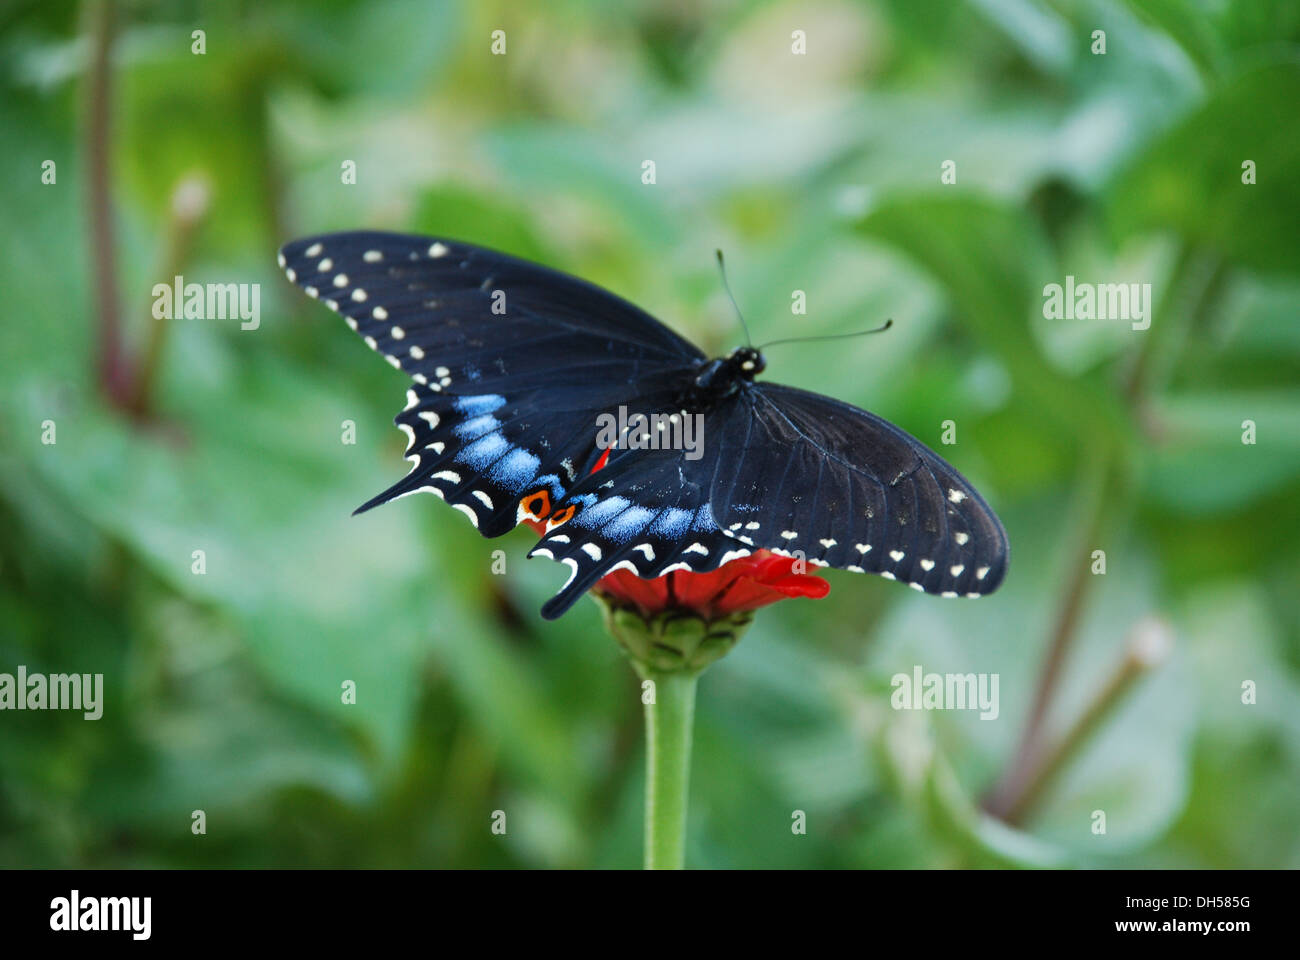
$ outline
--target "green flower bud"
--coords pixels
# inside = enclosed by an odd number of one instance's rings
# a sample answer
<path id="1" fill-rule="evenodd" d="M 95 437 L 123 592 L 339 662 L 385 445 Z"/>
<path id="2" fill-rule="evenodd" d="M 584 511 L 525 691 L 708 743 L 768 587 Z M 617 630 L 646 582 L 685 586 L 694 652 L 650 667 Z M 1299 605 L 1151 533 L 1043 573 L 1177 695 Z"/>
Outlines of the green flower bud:
<path id="1" fill-rule="evenodd" d="M 753 611 L 745 611 L 709 620 L 681 610 L 664 611 L 648 616 L 634 609 L 615 605 L 601 595 L 593 594 L 602 609 L 608 631 L 613 635 L 640 674 L 681 672 L 698 673 L 730 651 L 753 620 Z"/>

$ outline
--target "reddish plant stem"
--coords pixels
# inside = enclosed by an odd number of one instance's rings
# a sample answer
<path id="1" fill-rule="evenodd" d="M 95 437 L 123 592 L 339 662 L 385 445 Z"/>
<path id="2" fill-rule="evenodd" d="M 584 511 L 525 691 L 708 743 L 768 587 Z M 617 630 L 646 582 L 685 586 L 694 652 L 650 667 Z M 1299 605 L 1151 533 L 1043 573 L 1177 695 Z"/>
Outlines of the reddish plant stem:
<path id="1" fill-rule="evenodd" d="M 165 283 L 181 272 L 189 254 L 196 233 L 207 211 L 207 187 L 205 182 L 197 177 L 180 181 L 173 193 L 162 261 L 163 265 L 161 276 Z M 148 418 L 152 407 L 152 394 L 164 353 L 170 321 L 150 311 L 150 322 L 144 348 L 139 362 L 135 365 L 133 381 L 130 385 L 128 410 L 138 419 Z"/>
<path id="2" fill-rule="evenodd" d="M 1070 572 L 1030 714 L 1012 764 L 986 796 L 983 805 L 989 813 L 1011 824 L 1021 823 L 1048 782 L 1055 777 L 1078 745 L 1069 734 L 1049 749 L 1046 724 L 1079 619 L 1091 561 L 1091 545 L 1099 541 L 1109 499 L 1119 475 L 1104 469 L 1096 486 L 1084 542 L 1075 546 L 1077 559 Z M 1222 292 L 1224 273 L 1221 262 L 1198 255 L 1186 245 L 1179 252 L 1165 284 L 1166 289 L 1155 312 L 1158 322 L 1147 332 L 1122 389 L 1139 424 L 1152 434 L 1154 422 L 1148 411 L 1148 398 L 1155 379 L 1163 379 L 1172 365 L 1190 316 L 1201 316 Z M 1124 689 L 1097 700 L 1097 714 L 1088 713 L 1071 727 L 1072 732 L 1087 726 L 1082 738 L 1104 719 L 1104 713 L 1118 703 Z"/>
<path id="3" fill-rule="evenodd" d="M 94 273 L 94 312 L 98 318 L 97 373 L 100 388 L 111 405 L 121 409 L 129 408 L 131 389 L 131 374 L 123 342 L 116 273 L 117 261 L 113 229 L 110 191 L 111 173 L 111 128 L 110 115 L 112 70 L 111 59 L 116 13 L 114 0 L 90 0 L 87 6 L 91 48 L 91 61 L 86 80 L 85 150 L 88 181 L 89 251 Z"/>
<path id="4" fill-rule="evenodd" d="M 1075 559 L 1071 566 L 1062 599 L 1053 626 L 1049 648 L 1036 689 L 1034 699 L 1011 766 L 985 798 L 984 807 L 992 815 L 1009 823 L 1013 812 L 1021 808 L 1021 796 L 1036 776 L 1046 737 L 1046 723 L 1077 628 L 1090 575 L 1092 547 L 1099 540 L 1108 492 L 1107 467 L 1101 466 L 1098 473 L 1087 486 L 1088 494 L 1082 512 L 1085 517 L 1072 552 Z"/>
<path id="5" fill-rule="evenodd" d="M 1142 676 L 1164 661 L 1173 642 L 1167 625 L 1153 618 L 1136 623 L 1129 636 L 1122 657 L 1074 722 L 1052 745 L 1041 752 L 1041 762 L 1037 763 L 1003 819 L 1017 825 L 1030 813 L 1059 776 L 1099 730 L 1107 719 L 1124 701 Z"/>

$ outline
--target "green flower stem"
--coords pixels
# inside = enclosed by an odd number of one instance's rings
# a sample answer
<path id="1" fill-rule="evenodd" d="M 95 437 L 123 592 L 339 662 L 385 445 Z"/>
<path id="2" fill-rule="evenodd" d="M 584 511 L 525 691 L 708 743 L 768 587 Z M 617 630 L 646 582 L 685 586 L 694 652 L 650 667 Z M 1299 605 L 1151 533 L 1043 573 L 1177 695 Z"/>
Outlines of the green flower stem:
<path id="1" fill-rule="evenodd" d="M 703 670 L 731 650 L 754 618 L 752 612 L 744 611 L 707 620 L 691 611 L 673 610 L 647 615 L 617 604 L 598 593 L 591 594 L 603 611 L 607 629 L 625 652 L 641 680 L 654 682 L 653 702 L 645 702 L 647 756 L 644 866 L 648 869 L 683 869 L 695 695 L 698 677 Z"/>
<path id="2" fill-rule="evenodd" d="M 698 673 L 642 671 L 642 678 L 654 682 L 654 699 L 645 704 L 647 752 L 644 865 L 646 869 L 683 869 L 684 861 L 690 761 L 693 733 L 694 707 Z"/>

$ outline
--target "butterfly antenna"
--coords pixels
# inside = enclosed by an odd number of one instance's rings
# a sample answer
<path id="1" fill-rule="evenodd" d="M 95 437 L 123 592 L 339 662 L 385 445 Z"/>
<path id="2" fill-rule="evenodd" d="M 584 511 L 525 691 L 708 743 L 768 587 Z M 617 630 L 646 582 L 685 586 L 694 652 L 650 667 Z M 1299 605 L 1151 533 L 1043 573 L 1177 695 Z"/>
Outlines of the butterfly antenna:
<path id="1" fill-rule="evenodd" d="M 718 265 L 723 286 L 744 331 L 747 346 L 753 345 L 748 328 L 737 302 L 731 289 L 727 278 L 723 253 L 721 249 L 717 249 L 716 254 Z"/>
<path id="2" fill-rule="evenodd" d="M 873 329 L 844 334 L 828 335 L 781 339 L 764 344 L 757 348 L 760 351 L 774 345 L 829 340 L 843 339 L 884 332 L 892 327 L 893 323 L 892 318 L 879 327 Z"/>

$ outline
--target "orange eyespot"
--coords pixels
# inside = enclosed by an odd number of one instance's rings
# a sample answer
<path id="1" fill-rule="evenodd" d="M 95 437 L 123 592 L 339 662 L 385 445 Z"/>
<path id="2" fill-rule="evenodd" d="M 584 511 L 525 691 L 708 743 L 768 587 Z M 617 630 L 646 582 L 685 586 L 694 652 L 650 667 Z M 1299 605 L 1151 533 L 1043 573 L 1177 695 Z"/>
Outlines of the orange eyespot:
<path id="1" fill-rule="evenodd" d="M 524 497 L 520 502 L 520 506 L 523 511 L 534 519 L 540 520 L 544 518 L 550 513 L 551 505 L 549 491 L 543 489 Z"/>
<path id="2" fill-rule="evenodd" d="M 560 511 L 548 522 L 548 530 L 562 525 L 572 519 L 576 511 L 575 505 L 571 504 Z"/>

